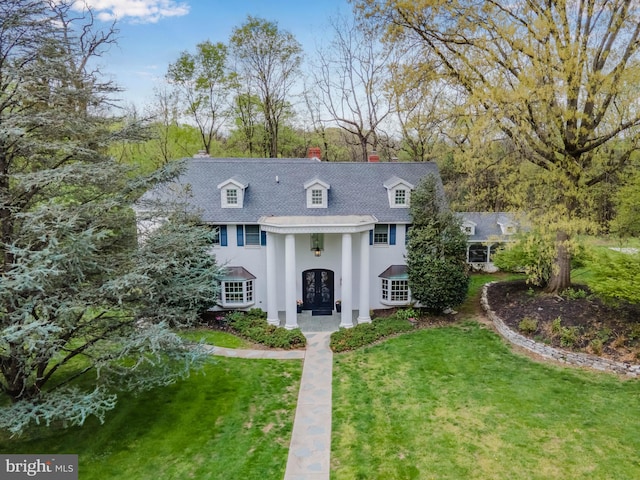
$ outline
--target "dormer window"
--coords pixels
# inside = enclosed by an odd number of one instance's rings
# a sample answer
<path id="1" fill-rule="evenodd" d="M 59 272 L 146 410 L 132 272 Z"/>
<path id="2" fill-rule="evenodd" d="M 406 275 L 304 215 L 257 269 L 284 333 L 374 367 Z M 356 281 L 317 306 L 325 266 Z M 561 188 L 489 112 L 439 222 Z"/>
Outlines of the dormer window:
<path id="1" fill-rule="evenodd" d="M 238 190 L 234 188 L 230 188 L 226 189 L 226 202 L 227 206 L 236 206 L 238 203 Z"/>
<path id="2" fill-rule="evenodd" d="M 498 219 L 497 223 L 500 227 L 502 235 L 512 235 L 518 232 L 518 224 L 512 220 L 503 216 Z"/>
<path id="3" fill-rule="evenodd" d="M 312 205 L 317 206 L 322 206 L 324 199 L 323 190 L 319 189 L 314 189 L 312 190 L 311 191 L 311 201 Z"/>
<path id="4" fill-rule="evenodd" d="M 461 228 L 463 232 L 464 233 L 469 236 L 472 236 L 476 234 L 475 229 L 476 231 L 476 223 L 475 223 L 471 221 L 467 220 L 462 223 Z"/>
<path id="5" fill-rule="evenodd" d="M 396 206 L 407 206 L 407 201 L 408 197 L 407 194 L 407 190 L 398 188 L 395 192 L 395 202 L 394 202 Z"/>
<path id="6" fill-rule="evenodd" d="M 328 192 L 330 185 L 317 178 L 315 178 L 303 184 L 306 191 L 306 198 L 307 208 L 328 208 Z"/>
<path id="7" fill-rule="evenodd" d="M 217 187 L 221 193 L 221 204 L 222 208 L 243 208 L 244 195 L 245 191 L 248 187 L 248 183 L 237 177 L 233 177 L 221 183 Z"/>
<path id="8" fill-rule="evenodd" d="M 388 192 L 389 204 L 391 208 L 408 208 L 410 201 L 410 192 L 415 186 L 397 176 L 392 177 L 383 184 Z"/>

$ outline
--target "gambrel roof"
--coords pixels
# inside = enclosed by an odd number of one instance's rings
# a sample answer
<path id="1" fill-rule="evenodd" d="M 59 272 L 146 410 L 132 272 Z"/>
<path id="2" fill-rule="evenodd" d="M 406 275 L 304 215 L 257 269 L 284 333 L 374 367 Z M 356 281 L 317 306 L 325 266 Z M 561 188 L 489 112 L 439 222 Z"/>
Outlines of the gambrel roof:
<path id="1" fill-rule="evenodd" d="M 200 214 L 203 221 L 209 223 L 257 223 L 259 218 L 266 216 L 372 215 L 381 223 L 410 223 L 409 208 L 391 208 L 388 199 L 388 180 L 392 179 L 411 185 L 418 185 L 421 179 L 429 175 L 434 175 L 442 191 L 438 168 L 434 162 L 382 162 L 378 163 L 350 162 L 325 162 L 314 159 L 249 159 L 227 158 L 185 158 L 186 168 L 176 183 L 159 187 L 145 195 L 142 200 L 153 197 L 167 198 L 171 193 L 183 189 L 189 193 L 188 200 L 194 210 Z M 241 178 L 243 183 L 248 186 L 245 191 L 243 208 L 232 209 L 222 208 L 218 186 L 231 178 Z M 321 179 L 324 184 L 329 185 L 327 208 L 319 209 L 307 208 L 305 185 L 311 180 Z"/>

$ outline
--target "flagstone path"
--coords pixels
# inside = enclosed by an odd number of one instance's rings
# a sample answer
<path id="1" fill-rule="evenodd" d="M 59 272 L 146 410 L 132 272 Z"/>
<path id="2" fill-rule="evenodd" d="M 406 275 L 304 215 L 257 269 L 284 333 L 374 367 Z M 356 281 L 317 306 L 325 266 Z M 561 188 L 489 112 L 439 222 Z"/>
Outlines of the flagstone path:
<path id="1" fill-rule="evenodd" d="M 303 332 L 308 341 L 306 351 L 238 350 L 212 346 L 207 349 L 211 354 L 229 357 L 257 359 L 304 359 L 302 375 L 287 464 L 284 480 L 328 480 L 330 476 L 332 376 L 332 368 L 333 354 L 329 347 L 329 343 L 331 332 Z"/>

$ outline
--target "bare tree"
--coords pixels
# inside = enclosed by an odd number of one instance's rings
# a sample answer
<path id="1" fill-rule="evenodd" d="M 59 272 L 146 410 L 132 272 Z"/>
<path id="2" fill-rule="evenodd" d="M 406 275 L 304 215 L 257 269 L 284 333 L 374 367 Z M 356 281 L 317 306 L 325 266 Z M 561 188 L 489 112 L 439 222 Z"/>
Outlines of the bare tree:
<path id="1" fill-rule="evenodd" d="M 389 67 L 393 52 L 383 46 L 379 40 L 379 30 L 357 23 L 354 18 L 337 17 L 331 20 L 333 37 L 328 46 L 318 50 L 318 60 L 312 71 L 319 97 L 328 116 L 327 121 L 336 125 L 356 138 L 360 151 L 360 159 L 367 162 L 368 148 L 378 149 L 378 136 L 381 125 L 395 110 L 390 97 L 384 87 L 389 78 Z"/>

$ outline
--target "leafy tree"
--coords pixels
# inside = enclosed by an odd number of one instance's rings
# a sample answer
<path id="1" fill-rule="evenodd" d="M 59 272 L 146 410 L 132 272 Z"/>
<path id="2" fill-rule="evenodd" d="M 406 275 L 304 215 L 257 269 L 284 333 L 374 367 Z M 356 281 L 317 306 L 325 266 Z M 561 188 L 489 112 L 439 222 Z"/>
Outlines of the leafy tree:
<path id="1" fill-rule="evenodd" d="M 620 189 L 617 193 L 615 200 L 617 213 L 611 224 L 611 231 L 622 238 L 633 237 L 640 237 L 640 210 L 638 207 L 640 204 L 640 172 L 636 172 Z"/>
<path id="2" fill-rule="evenodd" d="M 290 106 L 288 99 L 300 74 L 299 68 L 302 61 L 302 49 L 299 43 L 291 33 L 280 30 L 275 22 L 249 16 L 244 24 L 234 30 L 230 39 L 231 49 L 237 63 L 236 73 L 239 77 L 239 83 L 248 87 L 239 98 L 240 104 L 245 107 L 251 106 L 253 97 L 258 97 L 264 119 L 264 128 L 266 136 L 266 153 L 274 159 L 279 155 L 278 139 L 282 123 L 288 114 Z"/>
<path id="3" fill-rule="evenodd" d="M 441 311 L 462 303 L 466 297 L 469 283 L 468 268 L 466 262 L 466 236 L 462 231 L 460 221 L 444 204 L 442 194 L 434 177 L 429 175 L 412 193 L 410 210 L 412 222 L 407 250 L 407 262 L 409 281 L 412 297 L 428 310 Z"/>
<path id="4" fill-rule="evenodd" d="M 227 46 L 221 43 L 212 44 L 209 40 L 196 45 L 196 53 L 182 52 L 177 60 L 169 66 L 166 77 L 169 82 L 176 87 L 182 100 L 186 105 L 185 112 L 188 116 L 197 126 L 200 132 L 203 147 L 207 153 L 211 152 L 212 142 L 217 138 L 220 129 L 224 123 L 228 114 L 228 98 L 231 79 L 227 71 Z"/>
<path id="5" fill-rule="evenodd" d="M 611 301 L 626 301 L 632 303 L 640 303 L 640 289 L 638 289 L 638 278 L 640 278 L 640 254 L 614 251 L 607 249 L 599 249 L 593 253 L 587 265 L 592 275 L 590 286 L 593 291 L 600 296 Z"/>
<path id="6" fill-rule="evenodd" d="M 24 0 L 7 0 L 0 4 L 0 390 L 13 402 L 0 411 L 0 427 L 18 433 L 32 422 L 80 424 L 91 414 L 100 417 L 116 403 L 113 388 L 144 388 L 167 383 L 187 374 L 191 365 L 203 356 L 185 347 L 168 326 L 192 322 L 216 297 L 218 268 L 209 253 L 209 232 L 195 226 L 177 205 L 147 207 L 142 213 L 148 222 L 161 217 L 169 221 L 146 236 L 143 244 L 138 246 L 133 206 L 142 191 L 177 174 L 178 163 L 146 178 L 133 177 L 129 167 L 117 163 L 105 153 L 113 138 L 126 138 L 129 132 L 117 129 L 117 123 L 101 115 L 101 108 L 116 88 L 80 65 L 78 59 L 100 54 L 106 45 L 100 35 L 86 35 L 94 28 L 91 15 L 83 17 L 65 3 Z"/>
<path id="7" fill-rule="evenodd" d="M 389 27 L 389 41 L 413 42 L 414 48 L 422 48 L 428 65 L 419 68 L 436 68 L 455 88 L 464 93 L 469 111 L 492 120 L 497 133 L 512 143 L 521 157 L 536 167 L 536 205 L 525 205 L 537 216 L 539 224 L 554 232 L 556 250 L 553 270 L 546 290 L 557 293 L 570 286 L 571 237 L 585 228 L 590 215 L 589 193 L 593 187 L 623 168 L 640 142 L 640 111 L 636 106 L 640 41 L 640 13 L 635 2 L 629 0 L 576 2 L 526 0 L 519 2 L 495 0 L 480 3 L 472 0 L 409 2 L 397 0 L 361 0 L 355 3 L 368 15 L 374 16 Z"/>

